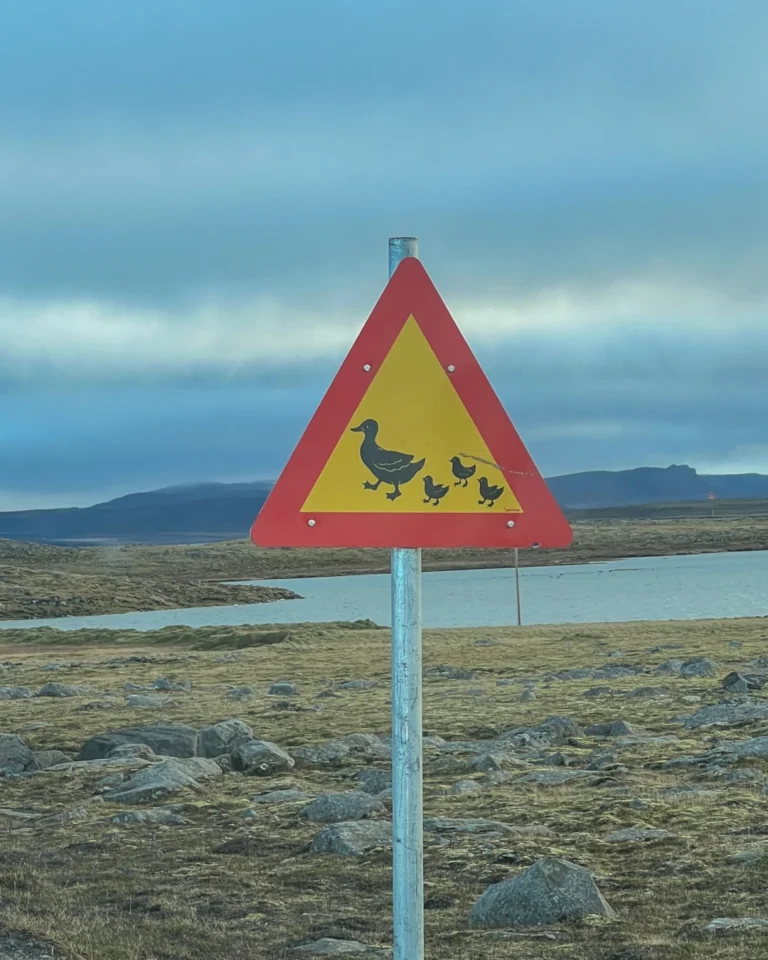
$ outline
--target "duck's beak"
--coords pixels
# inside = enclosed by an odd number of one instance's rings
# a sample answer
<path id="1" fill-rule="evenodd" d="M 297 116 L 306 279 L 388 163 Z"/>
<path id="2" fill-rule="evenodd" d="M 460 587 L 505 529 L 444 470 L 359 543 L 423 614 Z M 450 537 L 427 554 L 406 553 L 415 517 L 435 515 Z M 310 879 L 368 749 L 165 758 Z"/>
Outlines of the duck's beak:
<path id="1" fill-rule="evenodd" d="M 364 430 L 362 424 L 356 427 L 352 428 L 350 428 L 351 432 L 364 432 Z"/>

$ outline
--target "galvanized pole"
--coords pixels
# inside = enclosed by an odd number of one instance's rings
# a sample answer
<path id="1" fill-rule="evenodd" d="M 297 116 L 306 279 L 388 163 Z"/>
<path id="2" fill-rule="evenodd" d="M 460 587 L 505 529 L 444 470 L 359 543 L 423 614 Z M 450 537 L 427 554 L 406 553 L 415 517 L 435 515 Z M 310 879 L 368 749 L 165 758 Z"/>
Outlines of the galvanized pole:
<path id="1" fill-rule="evenodd" d="M 519 552 L 518 548 L 514 548 L 514 560 L 515 572 L 516 594 L 517 620 L 518 627 L 522 625 L 521 603 L 520 588 L 519 565 Z"/>
<path id="2" fill-rule="evenodd" d="M 392 757 L 393 779 L 393 900 L 394 960 L 424 960 L 423 863 L 422 726 L 422 638 L 421 549 L 392 549 L 391 562 L 392 621 Z M 410 237 L 389 239 L 389 272 L 391 277 L 401 260 L 407 257 L 418 257 L 418 239 Z"/>

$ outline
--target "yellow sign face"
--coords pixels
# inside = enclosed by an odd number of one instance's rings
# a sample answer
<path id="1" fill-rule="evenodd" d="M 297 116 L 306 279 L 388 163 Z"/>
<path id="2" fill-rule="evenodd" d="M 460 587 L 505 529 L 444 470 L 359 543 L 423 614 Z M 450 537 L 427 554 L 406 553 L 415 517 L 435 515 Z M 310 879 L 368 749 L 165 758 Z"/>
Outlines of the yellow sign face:
<path id="1" fill-rule="evenodd" d="M 302 512 L 333 513 L 426 513 L 439 511 L 451 513 L 523 512 L 519 503 L 493 459 L 478 430 L 412 315 L 404 326 L 338 442 L 302 507 Z"/>

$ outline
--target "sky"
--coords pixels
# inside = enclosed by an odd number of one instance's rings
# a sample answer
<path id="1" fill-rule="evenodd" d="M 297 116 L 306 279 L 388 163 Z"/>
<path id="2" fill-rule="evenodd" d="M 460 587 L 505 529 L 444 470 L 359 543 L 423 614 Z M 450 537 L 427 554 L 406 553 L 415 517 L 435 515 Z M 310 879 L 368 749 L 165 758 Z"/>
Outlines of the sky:
<path id="1" fill-rule="evenodd" d="M 0 42 L 0 509 L 83 505 L 125 493 L 192 481 L 267 479 L 278 474 L 387 280 L 387 237 L 418 235 L 422 259 L 544 475 L 684 463 L 715 473 L 768 470 L 768 57 L 768 5 L 761 0 L 703 4 L 698 0 L 546 0 L 393 0 L 379 5 L 352 0 L 136 0 L 122 4 L 96 0 L 6 0 Z"/>

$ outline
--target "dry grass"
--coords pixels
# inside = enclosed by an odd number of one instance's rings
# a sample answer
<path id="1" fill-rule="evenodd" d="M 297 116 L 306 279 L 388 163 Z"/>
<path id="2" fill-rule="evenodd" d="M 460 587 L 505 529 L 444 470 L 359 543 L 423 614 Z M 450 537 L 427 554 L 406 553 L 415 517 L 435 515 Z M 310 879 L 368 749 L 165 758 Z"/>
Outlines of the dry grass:
<path id="1" fill-rule="evenodd" d="M 703 937 L 697 931 L 715 916 L 767 915 L 768 859 L 750 868 L 730 865 L 728 855 L 760 844 L 768 826 L 765 797 L 756 787 L 707 784 L 715 793 L 673 798 L 668 788 L 698 785 L 693 774 L 654 769 L 659 760 L 703 750 L 714 738 L 710 730 L 685 733 L 673 718 L 721 698 L 717 679 L 628 678 L 608 683 L 618 694 L 589 700 L 582 693 L 596 681 L 546 681 L 550 672 L 575 666 L 600 666 L 617 647 L 625 653 L 622 662 L 654 666 L 668 657 L 708 656 L 720 663 L 720 675 L 768 651 L 768 620 L 752 620 L 427 631 L 424 662 L 476 670 L 473 681 L 424 680 L 425 731 L 451 739 L 471 739 L 564 714 L 584 724 L 621 717 L 653 733 L 678 735 L 680 742 L 646 744 L 623 750 L 618 759 L 630 769 L 615 782 L 535 790 L 508 781 L 467 797 L 441 795 L 458 777 L 435 774 L 427 761 L 425 800 L 428 815 L 493 818 L 512 824 L 548 824 L 556 838 L 498 839 L 467 837 L 426 849 L 427 957 L 481 960 L 682 960 L 709 958 L 740 960 L 765 955 L 765 938 Z M 45 773 L 2 785 L 2 807 L 52 814 L 82 808 L 82 820 L 35 822 L 0 815 L 0 916 L 5 926 L 53 938 L 68 955 L 94 960 L 238 960 L 292 956 L 291 946 L 306 939 L 335 935 L 381 945 L 391 941 L 391 871 L 389 854 L 377 851 L 357 860 L 307 855 L 307 845 L 320 828 L 297 818 L 301 804 L 262 808 L 254 821 L 241 818 L 253 792 L 290 784 L 315 792 L 350 789 L 350 767 L 263 780 L 232 775 L 209 783 L 201 795 L 177 795 L 189 822 L 182 826 L 117 826 L 104 819 L 115 810 L 94 802 L 96 776 Z M 90 697 L 3 702 L 3 731 L 20 733 L 35 747 L 75 751 L 91 733 L 157 718 L 158 712 L 128 710 L 121 691 L 125 681 L 148 686 L 160 674 L 192 680 L 192 694 L 177 694 L 165 717 L 197 726 L 235 715 L 287 749 L 353 732 L 387 732 L 389 725 L 389 631 L 316 626 L 290 626 L 291 640 L 223 654 L 190 649 L 205 639 L 193 630 L 169 647 L 160 635 L 119 636 L 78 634 L 72 646 L 36 646 L 33 632 L 0 648 L 0 659 L 9 663 L 2 682 L 35 687 L 51 680 L 92 686 Z M 514 874 L 543 855 L 561 855 L 593 869 L 619 920 L 559 925 L 540 932 L 470 931 L 467 913 L 486 885 Z M 676 834 L 668 843 L 626 846 L 606 844 L 603 838 L 618 826 L 660 826 Z M 307 712 L 277 709 L 265 689 L 277 679 L 290 679 L 299 685 L 298 707 L 320 709 Z M 373 689 L 317 698 L 335 682 L 356 678 L 381 681 Z M 625 700 L 618 693 L 649 683 L 668 687 L 669 697 Z M 216 855 L 215 846 L 232 837 L 248 837 L 250 855 Z M 257 690 L 252 702 L 234 703 L 226 698 L 227 688 L 246 684 Z M 535 702 L 519 702 L 524 678 L 539 678 Z M 130 653 L 155 659 L 114 668 L 108 661 Z M 110 711 L 78 709 L 91 699 L 113 702 Z M 582 746 L 563 750 L 584 758 L 596 744 L 587 738 Z M 744 736 L 764 732 L 759 723 L 746 731 L 725 731 L 721 736 Z M 52 674 L 43 669 L 54 653 L 64 668 Z M 238 628 L 237 638 L 257 633 L 265 628 Z M 663 644 L 679 644 L 681 649 L 649 651 Z"/>

